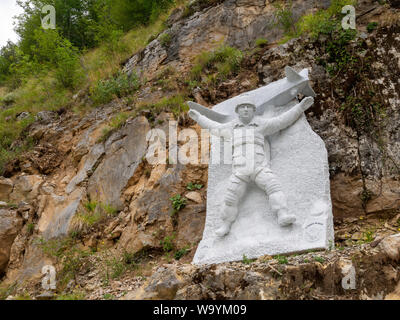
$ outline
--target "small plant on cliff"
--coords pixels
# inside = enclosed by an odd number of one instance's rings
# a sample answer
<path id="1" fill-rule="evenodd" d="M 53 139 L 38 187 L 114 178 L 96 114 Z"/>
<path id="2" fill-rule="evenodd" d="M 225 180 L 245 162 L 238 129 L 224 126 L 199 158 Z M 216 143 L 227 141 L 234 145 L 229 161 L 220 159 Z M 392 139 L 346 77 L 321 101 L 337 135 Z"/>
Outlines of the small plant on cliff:
<path id="1" fill-rule="evenodd" d="M 199 190 L 203 188 L 203 185 L 202 184 L 198 184 L 190 182 L 187 186 L 187 190 L 191 191 L 195 190 Z"/>
<path id="2" fill-rule="evenodd" d="M 172 38 L 170 34 L 169 33 L 165 33 L 161 35 L 159 39 L 160 43 L 163 47 L 168 47 L 171 43 L 172 42 Z"/>
<path id="3" fill-rule="evenodd" d="M 171 252 L 174 248 L 173 239 L 174 241 L 175 235 L 175 234 L 170 235 L 172 236 L 168 236 L 164 237 L 164 239 L 160 241 L 160 245 L 162 246 L 164 252 L 166 253 Z"/>
<path id="4" fill-rule="evenodd" d="M 187 201 L 187 199 L 183 197 L 179 194 L 170 198 L 171 202 L 172 202 L 172 206 L 174 210 L 174 214 L 178 212 L 183 209 L 186 205 Z"/>
<path id="5" fill-rule="evenodd" d="M 278 262 L 280 264 L 288 264 L 288 260 L 286 256 L 278 255 L 274 257 Z"/>
<path id="6" fill-rule="evenodd" d="M 256 259 L 250 259 L 245 255 L 243 255 L 242 262 L 243 264 L 247 264 L 248 265 L 254 262 Z"/>
<path id="7" fill-rule="evenodd" d="M 94 212 L 96 209 L 98 205 L 98 203 L 96 202 L 88 202 L 84 204 L 84 206 L 86 209 L 87 210 L 90 212 Z"/>
<path id="8" fill-rule="evenodd" d="M 378 26 L 378 23 L 376 22 L 370 22 L 367 26 L 367 31 L 370 33 L 374 31 Z"/>
<path id="9" fill-rule="evenodd" d="M 107 80 L 99 80 L 91 90 L 91 98 L 96 105 L 105 104 L 110 102 L 115 98 L 121 98 L 130 94 L 139 89 L 140 85 L 139 78 L 135 74 L 129 75 L 122 73 L 118 73 L 115 77 Z"/>
<path id="10" fill-rule="evenodd" d="M 292 10 L 293 4 L 291 0 L 287 2 L 280 1 L 273 4 L 275 8 L 275 10 L 274 15 L 276 20 L 275 24 L 281 28 L 282 28 L 286 35 L 287 34 L 297 34 L 297 31 L 295 18 L 293 12 L 293 8 Z"/>
<path id="11" fill-rule="evenodd" d="M 35 225 L 32 223 L 28 223 L 27 226 L 27 230 L 29 234 L 32 234 L 34 230 Z"/>
<path id="12" fill-rule="evenodd" d="M 267 45 L 268 44 L 268 40 L 267 40 L 263 38 L 260 38 L 255 41 L 255 45 L 258 47 L 263 47 Z"/>
<path id="13" fill-rule="evenodd" d="M 179 260 L 185 255 L 189 252 L 189 248 L 191 247 L 187 246 L 175 252 L 174 256 L 175 260 Z"/>
<path id="14" fill-rule="evenodd" d="M 213 81 L 217 82 L 225 79 L 229 76 L 238 72 L 240 68 L 241 63 L 243 59 L 243 54 L 240 50 L 224 45 L 222 45 L 213 51 L 201 53 L 196 59 L 195 64 L 191 71 L 191 80 L 202 80 L 202 75 L 206 75 L 205 79 L 206 78 L 208 82 Z"/>
<path id="15" fill-rule="evenodd" d="M 84 292 L 76 291 L 73 292 L 68 294 L 61 294 L 57 296 L 56 300 L 85 300 L 86 295 L 85 294 Z"/>
<path id="16" fill-rule="evenodd" d="M 323 263 L 325 262 L 325 259 L 319 256 L 315 256 L 314 259 L 316 262 Z"/>
<path id="17" fill-rule="evenodd" d="M 120 112 L 113 116 L 113 117 L 107 127 L 103 129 L 101 137 L 99 138 L 97 142 L 99 143 L 107 141 L 107 140 L 113 133 L 122 128 L 128 118 L 129 118 L 130 114 L 126 112 Z"/>

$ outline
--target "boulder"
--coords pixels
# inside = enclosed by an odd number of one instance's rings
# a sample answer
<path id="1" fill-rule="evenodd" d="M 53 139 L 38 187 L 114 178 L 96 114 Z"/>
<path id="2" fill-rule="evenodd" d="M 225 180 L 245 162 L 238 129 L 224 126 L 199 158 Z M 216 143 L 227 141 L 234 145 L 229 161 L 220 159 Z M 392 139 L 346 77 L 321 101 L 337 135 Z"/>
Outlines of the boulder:
<path id="1" fill-rule="evenodd" d="M 379 249 L 388 257 L 393 260 L 398 261 L 400 258 L 400 233 L 387 237 L 381 241 L 377 247 Z"/>
<path id="2" fill-rule="evenodd" d="M 11 247 L 22 226 L 22 219 L 18 217 L 17 212 L 3 209 L 0 209 L 0 274 L 5 271 L 9 260 Z"/>
<path id="3" fill-rule="evenodd" d="M 9 200 L 9 196 L 11 193 L 13 189 L 13 182 L 11 179 L 3 178 L 5 177 L 0 177 L 0 200 L 3 201 L 7 201 Z"/>

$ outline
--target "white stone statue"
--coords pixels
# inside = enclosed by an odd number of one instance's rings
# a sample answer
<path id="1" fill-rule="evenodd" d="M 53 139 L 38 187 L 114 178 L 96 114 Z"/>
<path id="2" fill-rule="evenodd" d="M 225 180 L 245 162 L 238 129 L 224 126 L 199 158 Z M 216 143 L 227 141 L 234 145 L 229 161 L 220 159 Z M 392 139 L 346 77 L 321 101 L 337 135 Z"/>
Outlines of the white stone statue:
<path id="1" fill-rule="evenodd" d="M 268 254 L 279 254 L 319 248 L 326 248 L 333 239 L 333 226 L 329 184 L 329 174 L 326 148 L 321 138 L 312 131 L 304 115 L 304 111 L 313 106 L 315 93 L 310 86 L 307 68 L 299 73 L 289 67 L 285 67 L 286 78 L 228 100 L 210 109 L 189 101 L 190 110 L 188 115 L 204 129 L 210 129 L 211 134 L 231 142 L 232 146 L 232 165 L 209 163 L 209 177 L 206 227 L 193 262 L 198 264 L 240 260 L 245 254 L 249 259 Z M 220 154 L 220 144 L 211 143 L 211 159 Z M 298 93 L 307 96 L 299 103 L 297 99 Z"/>
<path id="2" fill-rule="evenodd" d="M 297 121 L 304 111 L 313 105 L 314 101 L 313 97 L 308 97 L 292 109 L 277 117 L 271 118 L 255 116 L 257 109 L 251 96 L 243 94 L 236 102 L 235 111 L 239 117 L 225 124 L 214 121 L 194 110 L 189 110 L 189 116 L 199 124 L 202 128 L 212 130 L 213 133 L 228 139 L 232 139 L 233 153 L 232 175 L 225 196 L 222 218 L 223 224 L 215 233 L 221 237 L 229 233 L 232 224 L 238 216 L 238 205 L 245 193 L 247 185 L 250 181 L 254 181 L 258 187 L 266 193 L 271 207 L 278 217 L 278 223 L 282 228 L 293 224 L 296 220 L 295 214 L 288 214 L 287 201 L 278 178 L 269 166 L 270 152 L 269 142 L 265 140 L 265 136 L 270 136 L 290 126 Z M 291 93 L 297 97 L 298 90 L 294 89 Z M 250 154 L 245 154 L 245 150 L 253 150 Z"/>

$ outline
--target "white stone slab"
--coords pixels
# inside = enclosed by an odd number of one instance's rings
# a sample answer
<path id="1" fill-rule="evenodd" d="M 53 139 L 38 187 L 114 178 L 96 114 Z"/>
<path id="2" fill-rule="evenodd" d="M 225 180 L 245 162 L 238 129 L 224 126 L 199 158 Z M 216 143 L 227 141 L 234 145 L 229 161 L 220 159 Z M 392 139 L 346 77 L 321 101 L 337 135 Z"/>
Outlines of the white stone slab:
<path id="1" fill-rule="evenodd" d="M 271 168 L 278 177 L 288 200 L 289 212 L 296 214 L 297 220 L 294 225 L 282 228 L 278 225 L 276 216 L 269 210 L 268 200 L 264 192 L 251 183 L 239 207 L 239 215 L 233 225 L 229 234 L 222 238 L 216 237 L 215 232 L 221 224 L 220 215 L 226 190 L 232 170 L 231 164 L 213 165 L 212 160 L 219 151 L 223 160 L 223 153 L 212 144 L 209 171 L 207 202 L 207 216 L 203 238 L 199 245 L 193 261 L 194 264 L 208 264 L 242 260 L 244 254 L 248 258 L 255 258 L 265 255 L 273 255 L 300 252 L 312 249 L 323 249 L 333 245 L 334 238 L 327 149 L 323 141 L 312 129 L 303 115 L 293 126 L 267 138 L 271 146 Z M 271 85 L 249 92 L 259 107 L 271 93 Z M 227 115 L 236 116 L 234 109 L 236 97 L 215 106 L 213 110 Z M 279 115 L 296 105 L 299 101 L 293 100 L 284 106 L 278 107 L 267 107 L 265 115 L 273 117 Z M 275 86 L 275 92 L 280 90 Z"/>

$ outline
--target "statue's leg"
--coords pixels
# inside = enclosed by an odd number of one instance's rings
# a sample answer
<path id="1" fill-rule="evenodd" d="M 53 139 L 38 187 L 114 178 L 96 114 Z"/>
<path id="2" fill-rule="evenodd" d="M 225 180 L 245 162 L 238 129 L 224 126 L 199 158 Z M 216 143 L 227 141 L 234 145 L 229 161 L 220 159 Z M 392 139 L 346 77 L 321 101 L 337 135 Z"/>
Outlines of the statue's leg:
<path id="1" fill-rule="evenodd" d="M 269 202 L 270 206 L 274 213 L 276 213 L 278 218 L 278 223 L 281 227 L 288 226 L 292 224 L 296 221 L 295 215 L 289 213 L 287 203 L 287 199 L 283 191 L 280 183 L 278 179 L 274 173 L 268 168 L 264 168 L 259 172 L 255 178 L 255 182 L 259 188 L 260 188 L 266 193 L 269 198 Z"/>
<path id="2" fill-rule="evenodd" d="M 244 195 L 246 191 L 247 183 L 246 181 L 241 179 L 234 175 L 232 175 L 225 195 L 223 208 L 221 214 L 222 224 L 216 232 L 217 236 L 222 237 L 229 233 L 232 225 L 237 218 L 239 212 L 238 209 L 239 203 L 241 199 Z"/>

